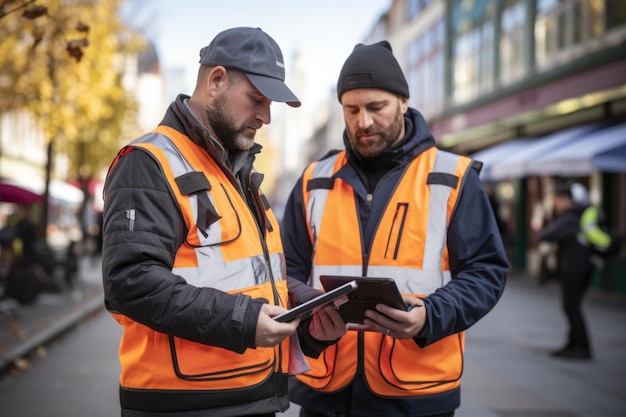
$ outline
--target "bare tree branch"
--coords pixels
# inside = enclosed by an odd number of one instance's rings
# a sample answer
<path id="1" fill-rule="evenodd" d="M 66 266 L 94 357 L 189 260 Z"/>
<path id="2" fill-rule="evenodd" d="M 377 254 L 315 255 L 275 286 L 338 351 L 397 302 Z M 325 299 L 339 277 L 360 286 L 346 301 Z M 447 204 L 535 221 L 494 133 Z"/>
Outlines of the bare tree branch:
<path id="1" fill-rule="evenodd" d="M 12 13 L 25 8 L 36 2 L 36 0 L 25 0 L 19 1 L 17 5 L 14 5 L 13 9 L 8 8 L 15 3 L 17 3 L 13 0 L 4 0 L 0 5 L 0 19 Z"/>

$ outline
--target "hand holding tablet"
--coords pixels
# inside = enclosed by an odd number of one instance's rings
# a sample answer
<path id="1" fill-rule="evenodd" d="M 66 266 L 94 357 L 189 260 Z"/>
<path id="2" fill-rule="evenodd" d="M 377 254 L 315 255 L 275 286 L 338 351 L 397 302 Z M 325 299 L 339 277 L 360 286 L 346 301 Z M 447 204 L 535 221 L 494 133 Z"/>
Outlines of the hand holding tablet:
<path id="1" fill-rule="evenodd" d="M 390 278 L 358 277 L 354 276 L 326 276 L 322 275 L 319 280 L 327 291 L 342 285 L 347 281 L 355 281 L 358 285 L 357 289 L 347 294 L 348 302 L 341 305 L 338 310 L 345 322 L 348 323 L 348 328 L 355 330 L 368 330 L 369 328 L 363 324 L 366 310 L 376 310 L 376 304 L 385 304 L 391 307 L 402 310 L 408 310 L 394 280 Z"/>

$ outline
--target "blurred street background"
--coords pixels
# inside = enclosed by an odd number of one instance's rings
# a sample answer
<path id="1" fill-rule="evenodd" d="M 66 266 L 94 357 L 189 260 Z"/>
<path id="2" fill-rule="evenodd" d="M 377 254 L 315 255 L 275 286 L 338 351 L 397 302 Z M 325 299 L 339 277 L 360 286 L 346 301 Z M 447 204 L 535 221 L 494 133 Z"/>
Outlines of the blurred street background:
<path id="1" fill-rule="evenodd" d="M 626 413 L 626 333 L 623 326 L 626 321 L 626 299 L 594 289 L 584 303 L 592 337 L 595 357 L 593 361 L 566 361 L 550 357 L 549 352 L 563 343 L 565 325 L 558 301 L 558 284 L 540 285 L 528 276 L 512 275 L 509 279 L 503 298 L 493 311 L 467 332 L 466 352 L 462 385 L 462 404 L 456 416 L 467 417 L 623 417 Z M 56 417 L 79 416 L 102 417 L 118 416 L 120 412 L 117 394 L 119 370 L 117 352 L 122 329 L 103 309 L 99 260 L 83 259 L 80 264 L 80 273 L 73 292 L 41 295 L 31 306 L 18 309 L 15 319 L 1 318 L 0 337 L 0 410 L 3 417 Z M 298 405 L 292 405 L 289 410 L 277 417 L 297 417 Z"/>
<path id="2" fill-rule="evenodd" d="M 194 86 L 199 50 L 223 29 L 235 26 L 260 26 L 282 46 L 289 84 L 304 104 L 300 109 L 272 106 L 272 123 L 258 132 L 257 139 L 264 147 L 255 168 L 266 175 L 262 186 L 279 218 L 289 192 L 306 163 L 342 146 L 343 116 L 334 90 L 339 69 L 355 44 L 389 40 L 410 84 L 410 105 L 423 113 L 440 148 L 467 155 L 483 163 L 481 176 L 498 217 L 512 269 L 502 302 L 482 321 L 468 332 L 461 416 L 616 417 L 625 415 L 626 313 L 626 2 L 619 0 L 387 0 L 231 2 L 112 0 L 0 0 L 0 370 L 0 416 L 118 415 L 117 388 L 119 327 L 103 312 L 100 268 L 102 191 L 107 169 L 120 147 L 155 127 L 177 93 L 190 94 Z M 593 362 L 563 362 L 549 357 L 548 352 L 563 344 L 565 323 L 560 307 L 554 246 L 539 242 L 535 233 L 554 218 L 553 202 L 556 186 L 564 181 L 577 181 L 589 189 L 591 201 L 606 216 L 606 227 L 621 244 L 609 257 L 600 258 L 584 308 L 594 346 Z M 296 415 L 296 406 L 284 415 Z"/>

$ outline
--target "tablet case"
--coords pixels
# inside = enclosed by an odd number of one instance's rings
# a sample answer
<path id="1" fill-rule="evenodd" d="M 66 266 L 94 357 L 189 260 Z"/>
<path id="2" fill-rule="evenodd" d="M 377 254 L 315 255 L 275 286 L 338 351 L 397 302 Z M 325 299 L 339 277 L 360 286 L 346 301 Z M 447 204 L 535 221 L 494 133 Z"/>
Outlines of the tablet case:
<path id="1" fill-rule="evenodd" d="M 404 302 L 397 286 L 394 280 L 390 278 L 346 276 L 326 275 L 321 275 L 320 281 L 325 290 L 328 291 L 340 286 L 349 281 L 355 281 L 358 285 L 357 289 L 348 294 L 348 302 L 341 305 L 338 310 L 346 323 L 355 323 L 362 324 L 365 317 L 364 312 L 369 309 L 375 310 L 376 304 L 382 303 L 398 309 L 406 310 L 407 308 Z"/>

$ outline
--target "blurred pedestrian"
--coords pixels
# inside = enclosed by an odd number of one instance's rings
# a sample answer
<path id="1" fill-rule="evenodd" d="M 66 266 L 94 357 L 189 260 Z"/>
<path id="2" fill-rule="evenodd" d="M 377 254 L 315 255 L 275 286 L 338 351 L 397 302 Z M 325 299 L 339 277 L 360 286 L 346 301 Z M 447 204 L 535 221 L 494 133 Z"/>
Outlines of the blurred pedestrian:
<path id="1" fill-rule="evenodd" d="M 287 281 L 279 226 L 260 189 L 263 176 L 254 170 L 253 161 L 262 147 L 254 142 L 258 129 L 270 122 L 270 104 L 276 100 L 297 108 L 301 103 L 284 83 L 285 75 L 282 52 L 274 40 L 260 29 L 240 27 L 222 31 L 200 53 L 200 67 L 193 96 L 181 95 L 170 105 L 160 126 L 123 148 L 109 170 L 105 186 L 102 259 L 106 307 L 124 328 L 119 354 L 121 363 L 120 398 L 123 417 L 169 416 L 270 416 L 289 407 L 287 392 L 288 375 L 306 370 L 305 354 L 315 356 L 345 333 L 347 328 L 334 308 L 323 309 L 307 320 L 282 323 L 271 318 L 285 311 L 289 297 L 296 303 L 320 294 L 302 283 Z"/>
<path id="2" fill-rule="evenodd" d="M 507 234 L 507 225 L 505 221 L 502 217 L 500 209 L 500 203 L 496 194 L 497 187 L 495 183 L 491 182 L 484 182 L 484 187 L 494 214 L 495 219 L 500 233 L 504 242 L 506 242 Z"/>
<path id="3" fill-rule="evenodd" d="M 23 304 L 30 304 L 35 300 L 41 289 L 42 282 L 45 278 L 46 274 L 41 265 L 42 258 L 37 248 L 37 225 L 28 217 L 28 208 L 23 205 L 17 205 L 15 212 L 11 215 L 2 231 L 2 278 L 4 282 L 6 296 L 16 300 Z"/>
<path id="4" fill-rule="evenodd" d="M 14 243 L 17 247 L 15 251 L 18 255 L 18 259 L 25 264 L 38 263 L 38 256 L 36 248 L 37 236 L 37 227 L 33 221 L 28 216 L 28 211 L 26 207 L 22 205 L 18 205 L 16 213 L 16 222 L 14 228 Z"/>
<path id="5" fill-rule="evenodd" d="M 591 248 L 583 243 L 578 239 L 582 214 L 589 205 L 589 198 L 587 189 L 581 183 L 567 183 L 558 185 L 555 193 L 554 206 L 556 216 L 553 221 L 544 227 L 538 234 L 539 241 L 555 242 L 557 246 L 557 275 L 560 281 L 562 307 L 568 323 L 567 341 L 563 347 L 552 352 L 552 356 L 567 359 L 592 359 L 592 351 L 587 328 L 582 310 L 583 299 L 589 287 L 594 269 Z"/>
<path id="6" fill-rule="evenodd" d="M 408 105 L 409 89 L 404 75 L 387 40 L 370 45 L 358 44 L 345 62 L 339 75 L 337 90 L 345 122 L 344 142 L 345 150 L 334 152 L 308 166 L 289 197 L 282 224 L 288 275 L 319 288 L 321 275 L 352 275 L 370 277 L 391 277 L 395 280 L 410 311 L 379 304 L 376 311 L 367 310 L 367 332 L 351 331 L 314 361 L 310 372 L 298 376 L 290 388 L 290 399 L 301 406 L 301 416 L 370 416 L 375 417 L 452 416 L 460 404 L 460 382 L 463 366 L 464 332 L 492 309 L 504 290 L 508 264 L 495 217 L 475 166 L 469 158 L 438 150 L 423 116 Z"/>

